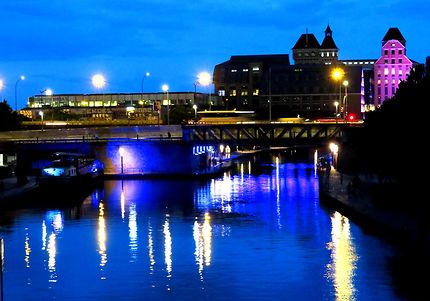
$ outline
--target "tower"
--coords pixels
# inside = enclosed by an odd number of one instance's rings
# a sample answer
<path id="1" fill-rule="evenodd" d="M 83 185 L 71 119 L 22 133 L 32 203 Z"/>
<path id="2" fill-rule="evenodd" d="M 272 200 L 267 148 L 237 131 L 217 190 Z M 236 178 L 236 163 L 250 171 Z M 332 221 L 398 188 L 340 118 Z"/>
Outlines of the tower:
<path id="1" fill-rule="evenodd" d="M 331 64 L 332 63 L 336 63 L 338 60 L 338 50 L 339 50 L 334 41 L 332 35 L 332 31 L 329 25 L 327 25 L 327 27 L 325 31 L 325 36 L 321 45 L 320 50 L 320 55 L 322 62 Z"/>

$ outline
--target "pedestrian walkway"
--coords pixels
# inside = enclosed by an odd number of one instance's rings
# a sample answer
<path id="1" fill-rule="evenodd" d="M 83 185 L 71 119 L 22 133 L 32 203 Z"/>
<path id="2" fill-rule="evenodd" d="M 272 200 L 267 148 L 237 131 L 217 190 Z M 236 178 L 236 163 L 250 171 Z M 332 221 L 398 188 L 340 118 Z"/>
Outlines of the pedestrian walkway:
<path id="1" fill-rule="evenodd" d="M 411 207 L 415 204 L 411 201 L 391 199 L 391 192 L 384 190 L 385 186 L 379 183 L 376 177 L 361 175 L 352 175 L 342 174 L 333 169 L 320 173 L 320 190 L 322 202 L 334 207 L 346 215 L 356 219 L 358 223 L 375 231 L 388 238 L 399 238 L 403 241 L 420 244 L 430 247 L 430 224 L 427 220 L 423 212 Z"/>

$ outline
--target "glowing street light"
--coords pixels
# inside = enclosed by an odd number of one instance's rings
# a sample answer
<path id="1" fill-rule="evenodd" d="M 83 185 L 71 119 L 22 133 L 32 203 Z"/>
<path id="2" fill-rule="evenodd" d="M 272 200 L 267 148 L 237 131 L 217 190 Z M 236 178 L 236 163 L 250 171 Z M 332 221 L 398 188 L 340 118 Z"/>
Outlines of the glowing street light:
<path id="1" fill-rule="evenodd" d="M 92 85 L 97 89 L 102 89 L 106 84 L 106 82 L 104 76 L 100 74 L 94 74 L 92 78 Z"/>
<path id="2" fill-rule="evenodd" d="M 0 92 L 2 91 L 4 87 L 4 83 L 3 80 L 0 79 Z M 1 97 L 2 98 L 0 93 L 0 101 L 1 101 Z"/>
<path id="3" fill-rule="evenodd" d="M 344 117 L 346 121 L 347 119 L 348 114 L 347 103 L 348 91 L 348 87 L 349 83 L 348 80 L 344 80 L 343 82 L 343 86 L 345 87 L 344 106 L 344 115 L 345 113 Z"/>
<path id="4" fill-rule="evenodd" d="M 342 80 L 345 74 L 344 70 L 342 68 L 336 67 L 338 68 L 333 69 L 331 75 L 334 81 L 338 81 L 339 83 L 339 106 L 340 104 L 343 108 L 342 104 L 341 91 L 342 84 Z"/>
<path id="5" fill-rule="evenodd" d="M 121 174 L 125 173 L 124 172 L 123 158 L 124 154 L 124 150 L 121 146 L 119 149 L 120 158 L 121 170 Z"/>
<path id="6" fill-rule="evenodd" d="M 197 120 L 197 104 L 196 106 L 194 103 L 193 108 L 195 112 L 195 120 Z"/>
<path id="7" fill-rule="evenodd" d="M 170 124 L 169 117 L 170 103 L 168 91 L 169 90 L 169 86 L 167 84 L 163 84 L 162 87 L 162 89 L 165 93 L 166 91 L 167 101 L 167 122 L 168 126 Z"/>
<path id="8" fill-rule="evenodd" d="M 211 75 L 207 72 L 200 72 L 197 77 L 197 81 L 200 85 L 204 86 L 208 86 L 209 92 L 209 110 L 211 110 L 211 104 L 212 106 L 211 97 L 211 89 L 212 79 Z"/>
<path id="9" fill-rule="evenodd" d="M 44 112 L 43 111 L 39 111 L 39 115 L 41 116 L 41 130 L 43 133 L 44 119 Z"/>
<path id="10" fill-rule="evenodd" d="M 143 102 L 143 92 L 144 80 L 145 78 L 150 76 L 150 73 L 148 72 L 147 71 L 143 77 L 142 76 L 141 85 L 141 99 Z M 153 105 L 153 110 L 154 112 L 154 107 L 155 103 Z"/>
<path id="11" fill-rule="evenodd" d="M 25 80 L 25 76 L 23 75 L 21 75 L 16 82 L 15 87 L 15 111 L 17 111 L 17 91 L 18 83 L 21 81 Z"/>

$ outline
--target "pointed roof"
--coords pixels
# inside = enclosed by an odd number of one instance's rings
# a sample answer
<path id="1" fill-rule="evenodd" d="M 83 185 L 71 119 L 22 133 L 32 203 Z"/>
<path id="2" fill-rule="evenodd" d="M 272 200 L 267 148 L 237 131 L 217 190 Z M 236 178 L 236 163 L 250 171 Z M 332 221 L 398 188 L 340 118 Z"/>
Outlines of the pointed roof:
<path id="1" fill-rule="evenodd" d="M 329 25 L 327 25 L 327 27 L 325 31 L 325 36 L 323 41 L 321 45 L 321 49 L 338 49 L 332 37 L 332 31 Z"/>
<path id="2" fill-rule="evenodd" d="M 397 40 L 403 44 L 405 47 L 406 42 L 405 38 L 404 38 L 399 29 L 400 28 L 394 27 L 390 28 L 389 29 L 382 40 L 382 44 L 384 45 L 387 41 L 392 40 Z"/>
<path id="3" fill-rule="evenodd" d="M 304 49 L 315 48 L 319 49 L 320 47 L 320 45 L 314 34 L 313 34 L 305 33 L 307 34 L 302 34 L 292 49 Z"/>

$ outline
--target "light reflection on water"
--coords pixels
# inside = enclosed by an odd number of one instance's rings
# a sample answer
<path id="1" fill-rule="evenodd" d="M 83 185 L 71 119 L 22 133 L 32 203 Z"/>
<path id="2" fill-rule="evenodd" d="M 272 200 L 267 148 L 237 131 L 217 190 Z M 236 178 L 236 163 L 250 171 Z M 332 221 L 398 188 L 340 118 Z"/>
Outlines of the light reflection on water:
<path id="1" fill-rule="evenodd" d="M 0 231 L 6 242 L 5 300 L 30 300 L 29 296 L 37 296 L 36 300 L 124 300 L 159 299 L 264 300 L 288 299 L 295 300 L 372 300 L 376 294 L 380 300 L 401 300 L 390 285 L 390 277 L 382 266 L 375 267 L 370 263 L 385 261 L 392 255 L 392 248 L 377 239 L 365 235 L 345 217 L 336 212 L 332 213 L 319 207 L 318 182 L 313 170 L 313 165 L 285 163 L 278 157 L 273 157 L 272 163 L 261 168 L 247 161 L 239 165 L 237 172 L 225 173 L 222 177 L 207 181 L 171 180 L 107 181 L 103 191 L 95 191 L 79 208 L 17 212 L 8 232 Z M 30 282 L 21 281 L 24 269 L 33 276 Z M 35 242 L 42 237 L 40 249 L 35 247 Z"/>

